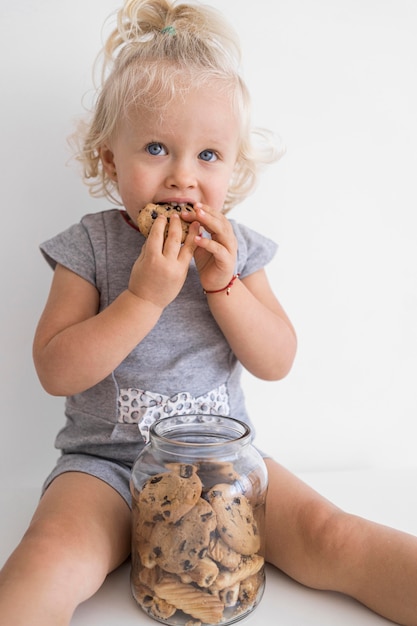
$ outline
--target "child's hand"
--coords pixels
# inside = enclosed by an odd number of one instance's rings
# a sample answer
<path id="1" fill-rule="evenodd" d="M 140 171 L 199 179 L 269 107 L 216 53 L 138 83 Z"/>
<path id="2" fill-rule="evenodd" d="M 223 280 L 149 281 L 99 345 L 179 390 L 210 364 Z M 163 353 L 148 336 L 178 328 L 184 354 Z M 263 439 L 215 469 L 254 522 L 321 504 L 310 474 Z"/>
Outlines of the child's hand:
<path id="1" fill-rule="evenodd" d="M 199 235 L 195 237 L 195 243 L 197 247 L 194 253 L 194 257 L 199 274 L 203 289 L 207 291 L 213 291 L 224 288 L 234 275 L 237 251 L 237 242 L 231 224 L 224 214 L 198 202 L 194 207 L 196 211 L 198 222 L 210 234 L 211 238 L 203 237 Z M 181 216 L 188 222 L 186 215 Z"/>
<path id="2" fill-rule="evenodd" d="M 185 243 L 181 246 L 181 237 L 182 231 L 179 216 L 174 214 L 170 219 L 168 235 L 164 240 L 164 231 L 167 221 L 165 216 L 159 216 L 155 221 L 147 240 L 142 249 L 141 253 L 133 266 L 128 287 L 131 292 L 141 299 L 151 302 L 160 308 L 164 308 L 177 296 L 183 285 L 187 275 L 189 266 L 196 246 L 195 238 L 199 231 L 199 225 L 196 221 L 191 225 Z"/>

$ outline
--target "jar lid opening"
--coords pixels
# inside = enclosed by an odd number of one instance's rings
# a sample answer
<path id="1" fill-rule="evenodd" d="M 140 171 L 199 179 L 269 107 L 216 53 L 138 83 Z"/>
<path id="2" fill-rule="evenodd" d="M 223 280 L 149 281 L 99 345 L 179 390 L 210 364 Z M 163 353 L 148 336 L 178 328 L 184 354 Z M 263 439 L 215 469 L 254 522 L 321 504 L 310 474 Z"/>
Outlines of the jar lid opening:
<path id="1" fill-rule="evenodd" d="M 250 440 L 251 432 L 250 427 L 246 424 L 240 421 L 230 417 L 206 414 L 193 414 L 189 415 L 178 415 L 161 419 L 154 423 L 150 429 L 151 437 L 155 440 L 175 445 L 176 444 L 183 446 L 198 446 L 211 447 L 222 446 L 228 443 L 245 443 Z"/>

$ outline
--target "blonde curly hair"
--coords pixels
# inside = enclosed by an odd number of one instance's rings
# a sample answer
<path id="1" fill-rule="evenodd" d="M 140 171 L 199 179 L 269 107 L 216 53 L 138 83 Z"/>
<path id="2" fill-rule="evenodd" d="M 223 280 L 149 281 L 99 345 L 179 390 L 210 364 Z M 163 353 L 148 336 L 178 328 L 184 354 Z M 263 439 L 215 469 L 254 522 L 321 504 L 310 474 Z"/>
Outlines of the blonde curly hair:
<path id="1" fill-rule="evenodd" d="M 72 138 L 76 146 L 76 159 L 82 164 L 83 178 L 94 197 L 105 197 L 121 205 L 117 192 L 117 183 L 108 176 L 101 162 L 100 149 L 117 130 L 118 120 L 136 106 L 159 107 L 162 112 L 172 99 L 185 96 L 187 89 L 204 86 L 215 80 L 217 87 L 230 97 L 241 122 L 241 139 L 237 160 L 223 209 L 225 213 L 250 193 L 256 184 L 258 171 L 261 165 L 277 160 L 280 155 L 268 131 L 250 128 L 250 96 L 239 71 L 241 57 L 239 42 L 233 30 L 215 9 L 201 4 L 180 4 L 175 0 L 125 0 L 123 7 L 116 13 L 117 25 L 108 37 L 96 63 L 101 63 L 100 83 L 90 120 L 81 124 Z"/>

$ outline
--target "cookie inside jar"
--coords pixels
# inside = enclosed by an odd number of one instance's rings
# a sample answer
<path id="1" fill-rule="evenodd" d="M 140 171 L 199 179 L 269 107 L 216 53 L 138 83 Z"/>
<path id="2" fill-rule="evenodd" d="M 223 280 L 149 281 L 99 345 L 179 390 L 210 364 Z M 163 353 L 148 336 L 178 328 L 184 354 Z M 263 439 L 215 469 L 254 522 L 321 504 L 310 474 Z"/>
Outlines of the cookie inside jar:
<path id="1" fill-rule="evenodd" d="M 140 460 L 141 474 L 140 484 L 136 481 L 134 467 L 131 485 L 133 507 L 131 588 L 134 597 L 140 607 L 154 619 L 167 624 L 186 626 L 197 626 L 217 624 L 230 624 L 244 617 L 255 608 L 261 599 L 265 584 L 264 561 L 264 512 L 266 489 L 266 473 L 260 453 L 246 450 L 246 445 L 239 446 L 240 455 L 232 454 L 222 436 L 218 443 L 203 441 L 197 437 L 190 449 L 189 434 L 185 443 L 187 456 L 178 462 L 178 454 L 168 454 L 167 447 L 152 449 L 152 435 L 146 450 L 148 457 Z M 152 456 L 152 467 L 158 471 L 144 479 L 143 469 Z M 216 416 L 216 430 L 220 421 L 232 419 Z M 245 435 L 249 427 L 241 424 Z M 199 422 L 191 422 L 192 429 Z"/>

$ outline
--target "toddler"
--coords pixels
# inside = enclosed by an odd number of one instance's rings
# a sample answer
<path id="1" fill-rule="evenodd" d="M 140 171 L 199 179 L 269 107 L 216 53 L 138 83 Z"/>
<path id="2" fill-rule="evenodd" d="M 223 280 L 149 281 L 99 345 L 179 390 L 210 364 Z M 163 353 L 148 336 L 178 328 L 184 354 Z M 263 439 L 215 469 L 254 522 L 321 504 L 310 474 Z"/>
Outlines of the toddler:
<path id="1" fill-rule="evenodd" d="M 228 217 L 228 211 L 252 191 L 260 166 L 277 158 L 265 134 L 252 130 L 248 91 L 239 73 L 239 45 L 233 31 L 213 9 L 195 4 L 180 4 L 166 0 L 126 0 L 103 50 L 103 79 L 90 121 L 80 131 L 78 156 L 91 194 L 109 198 L 117 207 L 91 214 L 43 244 L 41 250 L 54 271 L 51 289 L 34 338 L 34 360 L 42 386 L 52 395 L 66 396 L 66 424 L 55 441 L 62 454 L 44 485 L 42 496 L 28 530 L 0 574 L 0 623 L 16 626 L 68 626 L 76 607 L 99 589 L 106 575 L 129 557 L 131 520 L 129 482 L 133 462 L 147 441 L 150 425 L 161 417 L 185 411 L 176 401 L 179 392 L 186 393 L 188 412 L 228 415 L 249 423 L 240 382 L 241 367 L 263 380 L 279 380 L 288 374 L 296 354 L 296 335 L 288 317 L 269 285 L 265 267 L 275 255 L 276 243 Z M 327 501 L 265 454 L 269 478 L 266 520 L 266 560 L 304 585 L 347 593 L 385 617 L 407 626 L 417 625 L 417 538 L 345 513 Z M 136 226 L 139 212 L 149 203 L 192 203 L 195 213 L 182 213 L 190 228 L 183 245 L 180 218 L 173 214 L 165 237 L 166 217 L 157 217 L 146 240 Z"/>

